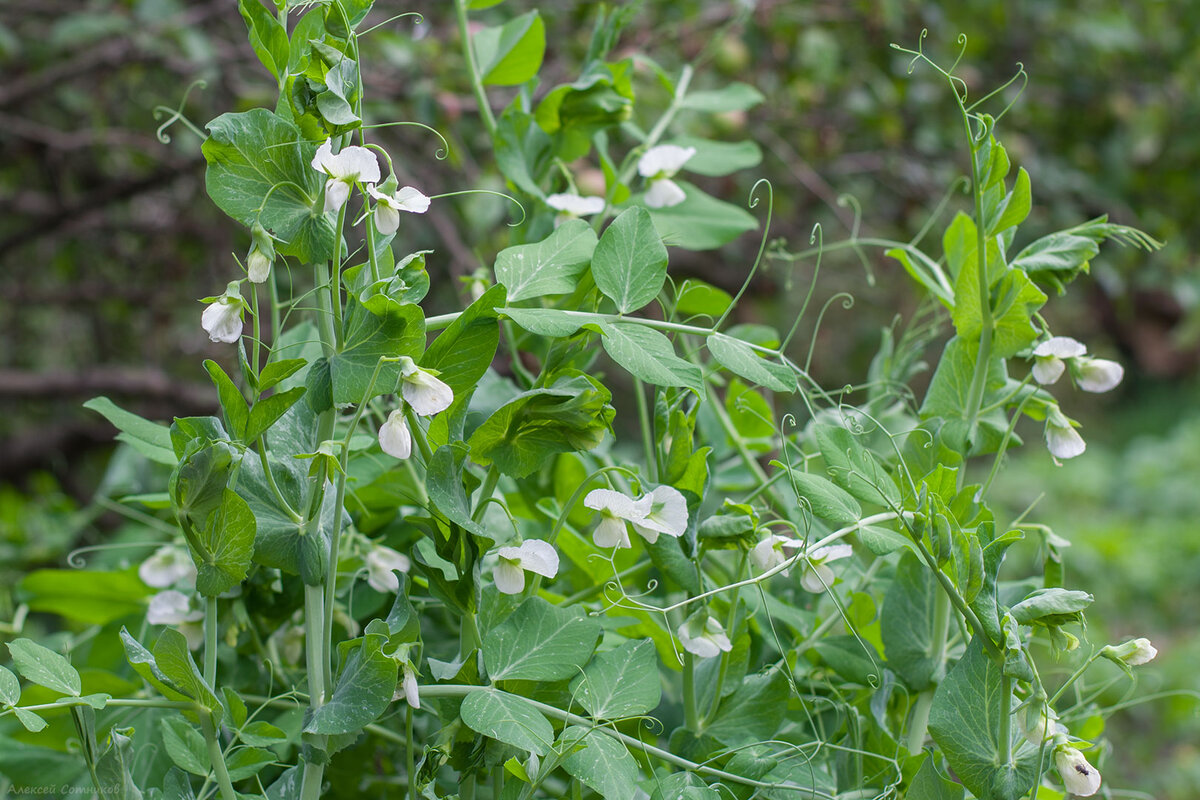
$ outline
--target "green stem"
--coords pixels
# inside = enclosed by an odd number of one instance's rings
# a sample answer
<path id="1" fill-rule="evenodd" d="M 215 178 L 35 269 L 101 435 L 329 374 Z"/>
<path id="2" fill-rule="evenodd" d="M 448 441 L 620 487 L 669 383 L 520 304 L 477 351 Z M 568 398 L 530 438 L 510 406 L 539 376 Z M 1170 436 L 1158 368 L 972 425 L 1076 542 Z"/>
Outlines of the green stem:
<path id="1" fill-rule="evenodd" d="M 305 585 L 305 653 L 310 692 L 309 701 L 310 710 L 314 713 L 324 705 L 330 693 L 331 685 L 327 680 L 329 658 L 326 653 L 326 640 L 323 636 L 324 598 L 323 586 L 318 585 Z M 324 762 L 305 761 L 301 790 L 301 800 L 319 800 L 323 780 Z"/>
<path id="2" fill-rule="evenodd" d="M 306 761 L 304 765 L 302 780 L 301 800 L 319 800 L 323 781 L 324 763 Z"/>
<path id="3" fill-rule="evenodd" d="M 980 638 L 990 657 L 997 662 L 1003 662 L 1003 655 L 996 645 L 987 634 L 978 616 L 967 604 L 951 581 L 937 565 L 936 560 L 921 540 L 913 540 L 923 559 L 941 585 L 945 593 L 959 613 L 966 619 L 972 630 L 972 634 Z"/>
<path id="4" fill-rule="evenodd" d="M 658 461 L 655 446 L 653 419 L 650 415 L 645 395 L 645 387 L 641 379 L 635 378 L 634 384 L 643 450 L 643 456 L 646 466 L 648 476 L 651 481 L 657 483 L 658 479 Z"/>
<path id="5" fill-rule="evenodd" d="M 705 724 L 717 711 L 723 691 L 723 685 L 727 674 L 731 653 L 727 651 L 720 654 L 720 663 L 713 693 L 711 704 L 705 714 L 704 720 Z M 730 606 L 725 628 L 729 635 L 733 635 L 736 619 L 740 588 L 733 590 L 729 600 Z M 743 550 L 737 569 L 734 576 L 735 581 L 740 581 L 745 573 L 749 550 Z"/>
<path id="6" fill-rule="evenodd" d="M 256 381 L 260 371 L 260 348 L 261 344 L 258 288 L 258 284 L 251 284 L 251 292 L 253 336 L 252 342 L 251 363 L 253 371 Z"/>
<path id="7" fill-rule="evenodd" d="M 280 306 L 276 279 L 273 271 L 267 282 L 270 290 L 271 306 L 271 322 L 272 336 L 271 345 L 274 346 L 278 343 L 281 332 L 281 323 Z"/>
<path id="8" fill-rule="evenodd" d="M 315 265 L 317 286 L 318 321 L 318 331 L 322 346 L 323 355 L 327 358 L 331 357 L 336 352 L 337 332 L 335 332 L 334 324 L 332 292 L 327 263 L 321 262 Z"/>
<path id="9" fill-rule="evenodd" d="M 419 419 L 411 407 L 405 404 L 404 412 L 405 418 L 409 428 L 410 434 L 417 446 L 427 469 L 433 455 L 432 451 L 428 443 L 424 429 L 421 427 Z"/>
<path id="10" fill-rule="evenodd" d="M 462 43 L 464 57 L 469 73 L 473 91 L 478 105 L 481 118 L 490 136 L 494 140 L 497 133 L 497 125 L 489 104 L 475 57 L 468 25 L 467 8 L 467 0 L 455 0 L 455 7 L 458 27 Z"/>
<path id="11" fill-rule="evenodd" d="M 290 517 L 294 522 L 299 523 L 303 521 L 303 517 L 294 509 L 283 495 L 277 484 L 276 480 L 270 467 L 267 455 L 267 447 L 264 433 L 257 439 L 258 453 L 261 465 L 268 484 L 279 505 Z"/>
<path id="12" fill-rule="evenodd" d="M 216 687 L 217 654 L 218 644 L 218 619 L 217 596 L 207 596 L 205 600 L 205 613 L 203 625 L 204 635 L 204 678 L 209 687 L 215 691 Z"/>
<path id="13" fill-rule="evenodd" d="M 205 739 L 216 782 L 223 800 L 238 800 L 237 794 L 234 790 L 226 765 L 213 720 L 210 715 L 200 715 L 201 728 Z"/>
<path id="14" fill-rule="evenodd" d="M 933 690 L 927 690 L 920 693 L 915 704 L 912 716 L 906 744 L 908 752 L 913 755 L 919 753 L 924 743 L 928 729 L 928 723 L 934 695 Z"/>
<path id="15" fill-rule="evenodd" d="M 407 778 L 410 800 L 418 800 L 417 787 L 415 772 L 415 758 L 413 728 L 413 708 L 409 705 L 406 709 L 405 726 L 405 737 Z"/>
<path id="16" fill-rule="evenodd" d="M 935 595 L 932 628 L 932 647 L 931 657 L 935 667 L 934 678 L 939 681 L 944 669 L 945 654 L 949 630 L 951 602 L 948 593 L 940 592 Z M 930 711 L 936 689 L 932 687 L 921 692 L 915 705 L 907 740 L 907 749 L 911 755 L 919 752 L 926 738 Z"/>
<path id="17" fill-rule="evenodd" d="M 340 350 L 342 331 L 341 270 L 342 266 L 341 241 L 347 207 L 349 199 L 339 209 L 334 239 L 335 245 L 332 278 L 329 288 L 333 314 L 335 340 Z"/>
<path id="18" fill-rule="evenodd" d="M 367 245 L 369 262 L 373 281 L 378 282 L 381 278 L 376 250 L 375 233 L 375 228 L 373 220 L 368 219 L 366 223 Z"/>
<path id="19" fill-rule="evenodd" d="M 494 465 L 488 468 L 481 488 L 479 492 L 472 516 L 473 521 L 478 522 L 482 519 L 488 501 L 494 494 L 500 478 L 500 474 Z"/>
<path id="20" fill-rule="evenodd" d="M 999 762 L 1002 767 L 1012 766 L 1011 735 L 1012 713 L 1001 713 L 1000 718 Z M 1012 691 L 1012 678 L 1005 674 L 1002 678 L 1002 688 L 1001 695 L 1006 706 L 1011 703 Z"/>
<path id="21" fill-rule="evenodd" d="M 1095 660 L 1096 661 L 1099 657 L 1098 653 L 1088 658 L 1067 680 L 1055 693 L 1048 701 L 1049 706 L 1053 708 L 1064 692 L 1079 679 Z"/>
<path id="22" fill-rule="evenodd" d="M 322 633 L 322 638 L 329 652 L 323 662 L 325 673 L 324 681 L 327 688 L 333 688 L 333 620 L 335 604 L 337 572 L 340 547 L 341 530 L 347 475 L 347 449 L 343 447 L 340 458 L 342 467 L 338 474 L 335 499 L 335 514 L 331 536 L 329 559 L 325 581 L 324 615 Z"/>
<path id="23" fill-rule="evenodd" d="M 983 215 L 983 188 L 980 184 L 980 174 L 975 140 L 971 133 L 969 117 L 959 98 L 958 103 L 962 114 L 970 155 L 976 226 L 977 268 L 977 286 L 981 323 L 979 348 L 969 389 L 965 416 L 969 438 L 974 438 L 974 430 L 983 399 L 992 351 L 994 323 L 990 298 L 986 243 L 986 221 Z M 966 471 L 960 469 L 959 479 L 960 489 Z M 991 133 L 985 130 L 985 136 Z"/>
<path id="24" fill-rule="evenodd" d="M 689 651 L 685 651 L 684 655 L 683 676 L 683 695 L 685 727 L 694 732 L 700 732 L 700 724 L 695 687 L 695 655 Z"/>

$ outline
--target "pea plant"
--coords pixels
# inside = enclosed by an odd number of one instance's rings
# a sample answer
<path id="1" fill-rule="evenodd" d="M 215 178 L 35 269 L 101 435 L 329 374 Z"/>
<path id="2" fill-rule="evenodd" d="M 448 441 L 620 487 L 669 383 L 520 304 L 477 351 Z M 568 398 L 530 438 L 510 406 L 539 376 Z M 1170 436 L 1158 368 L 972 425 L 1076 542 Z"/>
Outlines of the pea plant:
<path id="1" fill-rule="evenodd" d="M 457 27 L 480 117 L 518 222 L 500 230 L 510 243 L 483 263 L 461 311 L 428 317 L 422 309 L 439 252 L 407 252 L 405 239 L 433 204 L 457 202 L 400 182 L 395 158 L 371 139 L 383 122 L 364 119 L 368 1 L 238 3 L 252 46 L 279 91 L 275 106 L 222 114 L 205 126 L 208 196 L 249 233 L 251 246 L 197 320 L 229 357 L 207 362 L 221 415 L 149 422 L 100 397 L 87 404 L 119 428 L 126 455 L 162 478 L 155 488 L 121 498 L 150 555 L 121 569 L 52 572 L 61 587 L 115 586 L 110 603 L 69 614 L 62 634 L 8 641 L 13 670 L 0 668 L 0 726 L 21 757 L 2 760 L 13 785 L 116 798 L 643 798 L 1052 798 L 1098 792 L 1107 710 L 1084 683 L 1089 666 L 1104 658 L 1128 671 L 1156 655 L 1148 641 L 1088 644 L 1082 624 L 1091 595 L 1064 587 L 1064 540 L 1034 521 L 998 519 L 987 498 L 1023 417 L 1043 424 L 1046 458 L 1074 459 L 1086 446 L 1068 412 L 1072 389 L 1106 392 L 1122 380 L 1122 367 L 1051 331 L 1039 310 L 1087 269 L 1106 239 L 1153 250 L 1152 238 L 1100 218 L 1032 240 L 1021 228 L 1032 208 L 1031 176 L 1013 166 L 998 136 L 1004 90 L 974 99 L 955 69 L 909 49 L 913 69 L 933 70 L 960 116 L 965 178 L 912 241 L 849 239 L 796 252 L 769 240 L 770 184 L 758 183 L 746 207 L 709 195 L 683 175 L 722 176 L 759 164 L 758 145 L 688 135 L 706 115 L 753 108 L 764 96 L 746 83 L 694 90 L 691 66 L 672 74 L 645 57 L 611 56 L 630 11 L 600 8 L 579 75 L 554 87 L 537 83 L 547 39 L 537 10 L 480 27 L 468 15 L 495 2 L 455 0 Z M 881 248 L 927 300 L 910 325 L 889 327 L 862 383 L 830 391 L 810 375 L 816 323 L 802 309 L 786 332 L 730 319 L 764 259 L 788 269 L 834 250 Z M 672 249 L 712 249 L 757 230 L 763 242 L 735 297 L 703 281 L 670 276 Z M 670 93 L 664 109 L 637 103 L 644 80 Z M 1029 551 L 1024 575 L 1002 569 L 1014 545 Z M 488 90 L 518 87 L 498 116 Z M 943 342 L 930 378 L 921 359 Z"/>

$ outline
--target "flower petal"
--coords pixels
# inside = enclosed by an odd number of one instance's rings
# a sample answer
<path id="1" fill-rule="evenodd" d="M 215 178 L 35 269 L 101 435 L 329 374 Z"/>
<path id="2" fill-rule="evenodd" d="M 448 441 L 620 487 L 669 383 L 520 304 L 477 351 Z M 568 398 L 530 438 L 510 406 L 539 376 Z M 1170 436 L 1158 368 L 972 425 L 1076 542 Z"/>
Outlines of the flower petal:
<path id="1" fill-rule="evenodd" d="M 385 453 L 399 459 L 406 459 L 411 456 L 412 446 L 412 439 L 402 409 L 394 409 L 381 427 L 378 435 L 381 448 Z"/>
<path id="2" fill-rule="evenodd" d="M 603 212 L 606 206 L 605 198 L 593 196 L 582 196 L 570 193 L 558 193 L 550 195 L 546 198 L 547 205 L 556 210 L 561 211 L 572 217 L 580 217 L 592 215 Z"/>
<path id="3" fill-rule="evenodd" d="M 811 593 L 818 594 L 823 593 L 828 587 L 832 586 L 835 580 L 835 576 L 832 570 L 824 564 L 807 564 L 800 578 L 801 587 Z"/>
<path id="4" fill-rule="evenodd" d="M 672 180 L 664 178 L 653 181 L 644 196 L 645 205 L 649 208 L 666 208 L 681 204 L 686 200 L 686 193 Z"/>
<path id="5" fill-rule="evenodd" d="M 607 489 L 595 489 L 587 494 L 583 500 L 585 507 L 595 510 L 600 511 L 603 516 L 614 517 L 632 522 L 638 522 L 644 520 L 651 509 L 654 500 L 650 494 L 635 500 L 620 492 Z"/>
<path id="6" fill-rule="evenodd" d="M 399 581 L 394 570 L 407 573 L 411 567 L 411 561 L 407 556 L 391 548 L 383 546 L 376 546 L 371 549 L 366 558 L 366 564 L 368 575 L 368 584 L 377 591 L 384 593 L 393 593 L 399 590 Z"/>
<path id="7" fill-rule="evenodd" d="M 1055 336 L 1037 345 L 1033 351 L 1034 357 L 1046 357 L 1069 358 L 1079 357 L 1086 354 L 1086 346 L 1071 337 Z"/>
<path id="8" fill-rule="evenodd" d="M 212 342 L 235 343 L 239 340 L 243 328 L 241 307 L 233 302 L 228 302 L 223 298 L 208 305 L 202 315 L 202 328 L 206 331 Z"/>
<path id="9" fill-rule="evenodd" d="M 431 205 L 431 199 L 415 188 L 410 186 L 405 186 L 398 191 L 395 197 L 395 202 L 398 207 L 398 209 L 412 213 L 425 213 Z"/>
<path id="10" fill-rule="evenodd" d="M 386 236 L 393 234 L 398 230 L 400 217 L 399 212 L 388 204 L 382 203 L 378 203 L 375 208 L 374 219 L 375 225 L 380 234 Z"/>
<path id="11" fill-rule="evenodd" d="M 336 178 L 330 178 L 325 185 L 325 201 L 323 209 L 324 213 L 336 212 L 340 210 L 348 198 L 350 190 L 350 185 L 344 181 Z"/>
<path id="12" fill-rule="evenodd" d="M 626 521 L 614 516 L 603 516 L 593 533 L 593 541 L 597 547 L 606 549 L 614 547 L 620 549 L 629 548 L 631 545 L 628 534 Z"/>
<path id="13" fill-rule="evenodd" d="M 330 139 L 326 139 L 317 149 L 311 164 L 312 168 L 319 171 L 328 173 L 328 162 L 333 158 L 332 151 L 332 144 Z"/>
<path id="14" fill-rule="evenodd" d="M 560 563 L 558 553 L 550 543 L 540 539 L 530 539 L 523 542 L 518 549 L 519 555 L 519 561 L 522 568 L 536 573 L 545 577 L 552 578 L 557 574 Z"/>
<path id="15" fill-rule="evenodd" d="M 1124 374 L 1124 369 L 1119 363 L 1104 359 L 1082 358 L 1076 362 L 1075 374 L 1079 388 L 1085 391 L 1096 393 L 1106 392 L 1116 387 L 1122 381 Z"/>
<path id="16" fill-rule="evenodd" d="M 688 528 L 688 513 L 686 500 L 678 490 L 668 485 L 659 485 L 651 492 L 652 508 L 644 520 L 634 521 L 640 533 L 644 529 L 679 538 Z"/>
<path id="17" fill-rule="evenodd" d="M 508 560 L 502 555 L 493 572 L 493 578 L 498 591 L 504 594 L 518 594 L 524 589 L 525 583 L 524 571 L 518 563 Z M 504 548 L 500 550 L 509 549 L 516 550 L 516 548 Z"/>
<path id="18" fill-rule="evenodd" d="M 1032 370 L 1032 374 L 1036 382 L 1042 385 L 1051 385 L 1059 379 L 1065 370 L 1065 363 L 1058 357 L 1051 356 L 1049 357 L 1037 357 Z"/>
<path id="19" fill-rule="evenodd" d="M 1056 459 L 1069 459 L 1080 455 L 1086 450 L 1086 444 L 1080 435 L 1073 427 L 1048 424 L 1045 430 L 1045 438 L 1048 450 Z"/>
<path id="20" fill-rule="evenodd" d="M 663 174 L 668 177 L 675 174 L 697 151 L 694 147 L 683 147 L 676 145 L 660 145 L 652 148 L 642 155 L 638 162 L 638 173 L 644 177 L 652 177 L 656 175 Z"/>
<path id="21" fill-rule="evenodd" d="M 1093 795 L 1098 791 L 1101 784 L 1101 777 L 1098 771 L 1089 764 L 1081 752 L 1075 748 L 1064 745 L 1056 748 L 1054 753 L 1055 763 L 1065 787 L 1069 793 L 1085 797 Z"/>
<path id="22" fill-rule="evenodd" d="M 419 416 L 433 416 L 448 408 L 453 403 L 454 397 L 452 389 L 442 381 L 427 371 L 417 369 L 402 379 L 401 392 L 404 398 Z"/>

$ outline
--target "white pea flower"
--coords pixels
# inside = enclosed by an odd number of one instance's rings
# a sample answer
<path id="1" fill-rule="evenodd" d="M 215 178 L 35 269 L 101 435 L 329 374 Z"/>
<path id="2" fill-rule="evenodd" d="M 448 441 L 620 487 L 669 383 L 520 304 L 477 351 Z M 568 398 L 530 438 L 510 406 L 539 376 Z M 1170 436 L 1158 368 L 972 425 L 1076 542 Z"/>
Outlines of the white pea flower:
<path id="1" fill-rule="evenodd" d="M 1044 702 L 1031 702 L 1016 714 L 1017 722 L 1025 738 L 1030 744 L 1039 747 L 1057 733 L 1066 734 L 1066 729 L 1057 722 L 1057 714 Z"/>
<path id="2" fill-rule="evenodd" d="M 498 550 L 499 559 L 493 574 L 497 589 L 503 594 L 516 594 L 521 592 L 525 585 L 524 571 L 530 571 L 551 579 L 557 574 L 559 566 L 559 557 L 552 545 L 541 539 L 528 539 L 518 547 L 503 547 Z"/>
<path id="3" fill-rule="evenodd" d="M 722 652 L 729 652 L 732 648 L 732 644 L 721 624 L 703 609 L 688 617 L 679 627 L 676 632 L 681 644 L 685 650 L 701 658 L 710 658 L 718 656 Z"/>
<path id="4" fill-rule="evenodd" d="M 593 540 L 597 547 L 606 548 L 627 548 L 631 546 L 626 523 L 644 521 L 650 512 L 653 502 L 653 496 L 648 494 L 635 500 L 619 492 L 607 489 L 595 489 L 583 499 L 586 507 L 600 512 L 601 519 L 593 534 Z"/>
<path id="5" fill-rule="evenodd" d="M 818 548 L 807 554 L 804 560 L 805 568 L 800 579 L 801 586 L 807 591 L 814 593 L 820 593 L 833 584 L 836 575 L 828 565 L 831 562 L 853 556 L 853 549 L 850 545 L 839 544 Z"/>
<path id="6" fill-rule="evenodd" d="M 400 361 L 401 373 L 401 383 L 400 390 L 403 397 L 419 416 L 433 416 L 448 408 L 453 402 L 454 398 L 452 389 L 437 377 L 435 372 L 417 367 L 410 357 L 402 357 Z"/>
<path id="7" fill-rule="evenodd" d="M 175 626 L 186 638 L 190 649 L 198 649 L 203 642 L 203 628 L 199 621 L 205 616 L 201 609 L 191 609 L 191 599 L 183 593 L 173 590 L 166 590 L 151 597 L 146 617 L 148 624 Z"/>
<path id="8" fill-rule="evenodd" d="M 408 705 L 415 710 L 420 710 L 419 687 L 416 674 L 414 670 L 410 665 L 406 663 L 403 669 L 403 676 L 401 684 L 401 691 Z"/>
<path id="9" fill-rule="evenodd" d="M 196 568 L 189 554 L 180 547 L 168 545 L 159 548 L 139 566 L 138 573 L 142 581 L 147 585 L 154 588 L 169 588 L 181 581 L 194 586 L 196 575 Z"/>
<path id="10" fill-rule="evenodd" d="M 374 546 L 367 555 L 366 560 L 368 583 L 373 589 L 382 593 L 393 593 L 399 590 L 399 580 L 394 571 L 398 570 L 407 574 L 411 567 L 410 559 L 406 555 L 386 546 Z"/>
<path id="11" fill-rule="evenodd" d="M 372 184 L 380 181 L 380 171 L 376 155 L 366 147 L 354 146 L 346 146 L 336 155 L 332 154 L 332 145 L 330 140 L 326 140 L 317 150 L 311 164 L 313 168 L 329 176 L 325 186 L 325 197 L 324 212 L 338 211 L 344 204 L 354 183 Z"/>
<path id="12" fill-rule="evenodd" d="M 241 336 L 243 325 L 242 316 L 245 305 L 236 281 L 230 284 L 224 294 L 214 298 L 207 299 L 208 304 L 202 315 L 202 327 L 213 342 L 236 343 Z"/>
<path id="13" fill-rule="evenodd" d="M 635 530 L 648 542 L 653 544 L 661 533 L 676 538 L 682 535 L 688 527 L 688 513 L 686 500 L 679 491 L 669 485 L 660 485 L 651 492 L 651 509 L 643 520 L 633 522 Z"/>
<path id="14" fill-rule="evenodd" d="M 1086 448 L 1086 443 L 1068 420 L 1057 407 L 1052 407 L 1048 413 L 1045 431 L 1045 438 L 1048 450 L 1055 459 L 1070 459 L 1082 454 Z"/>
<path id="15" fill-rule="evenodd" d="M 568 220 L 592 215 L 603 212 L 607 204 L 605 198 L 594 196 L 583 196 L 572 193 L 556 193 L 548 196 L 545 201 L 550 207 L 560 212 L 556 217 L 555 224 L 556 226 Z"/>
<path id="16" fill-rule="evenodd" d="M 1087 348 L 1081 343 L 1071 337 L 1055 336 L 1037 345 L 1033 351 L 1035 361 L 1032 372 L 1034 378 L 1039 384 L 1048 385 L 1055 383 L 1062 376 L 1066 366 L 1063 360 L 1084 356 Z"/>
<path id="17" fill-rule="evenodd" d="M 771 534 L 756 544 L 751 550 L 749 555 L 750 559 L 761 572 L 765 572 L 779 566 L 797 550 L 802 546 L 801 542 L 793 538 L 777 534 Z M 789 570 L 784 570 L 783 574 L 787 574 Z"/>
<path id="18" fill-rule="evenodd" d="M 1147 638 L 1138 638 L 1124 643 L 1118 646 L 1107 645 L 1101 652 L 1102 656 L 1123 665 L 1132 666 L 1139 666 L 1147 663 L 1155 658 L 1159 652 Z"/>
<path id="19" fill-rule="evenodd" d="M 366 188 L 369 195 L 376 201 L 375 212 L 375 224 L 381 234 L 388 235 L 395 233 L 398 228 L 401 211 L 422 214 L 427 211 L 431 203 L 431 199 L 412 186 L 401 187 L 394 195 L 377 189 L 373 184 L 368 184 Z"/>
<path id="20" fill-rule="evenodd" d="M 272 239 L 263 226 L 256 222 L 252 228 L 252 245 L 247 257 L 247 267 L 248 279 L 254 283 L 263 283 L 268 279 L 271 267 L 275 258 L 275 253 Z"/>
<path id="21" fill-rule="evenodd" d="M 665 208 L 680 204 L 687 198 L 685 192 L 671 179 L 696 152 L 694 147 L 683 147 L 676 145 L 660 145 L 650 149 L 638 160 L 638 173 L 649 181 L 644 201 L 648 208 Z"/>
<path id="22" fill-rule="evenodd" d="M 1101 777 L 1099 772 L 1090 764 L 1079 750 L 1066 744 L 1062 744 L 1055 748 L 1054 754 L 1055 764 L 1063 781 L 1065 787 L 1069 793 L 1084 797 L 1092 796 L 1098 791 L 1101 784 Z"/>
<path id="23" fill-rule="evenodd" d="M 1077 358 L 1073 364 L 1072 372 L 1080 389 L 1094 393 L 1101 393 L 1109 391 L 1117 386 L 1122 381 L 1124 374 L 1124 368 L 1118 363 L 1107 359 L 1087 358 Z"/>
<path id="24" fill-rule="evenodd" d="M 397 408 L 391 412 L 387 420 L 379 429 L 378 436 L 381 448 L 383 452 L 398 459 L 406 459 L 411 456 L 412 448 L 412 438 L 402 408 Z"/>

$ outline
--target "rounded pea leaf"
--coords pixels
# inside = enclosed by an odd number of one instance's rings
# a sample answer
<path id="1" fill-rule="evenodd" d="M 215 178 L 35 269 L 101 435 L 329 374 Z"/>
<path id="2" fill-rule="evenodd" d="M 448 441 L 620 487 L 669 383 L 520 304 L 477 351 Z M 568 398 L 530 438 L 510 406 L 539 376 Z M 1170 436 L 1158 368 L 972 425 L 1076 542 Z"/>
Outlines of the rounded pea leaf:
<path id="1" fill-rule="evenodd" d="M 26 638 L 22 638 L 9 643 L 8 647 L 16 668 L 25 678 L 34 683 L 61 693 L 79 697 L 81 693 L 81 683 L 79 674 L 64 656 Z"/>
<path id="2" fill-rule="evenodd" d="M 483 641 L 483 653 L 489 676 L 494 680 L 520 679 L 542 681 L 560 680 L 576 675 L 591 656 L 601 635 L 601 625 L 597 620 L 587 617 L 577 608 L 566 609 L 557 607 L 540 598 L 530 597 L 502 623 L 488 632 Z"/>
<path id="3" fill-rule="evenodd" d="M 650 639 L 627 642 L 614 649 L 598 654 L 570 684 L 571 693 L 592 717 L 599 719 L 616 719 L 648 713 L 658 706 L 661 699 L 661 687 L 654 644 Z"/>
<path id="4" fill-rule="evenodd" d="M 6 668 L 0 666 L 0 704 L 8 706 L 14 706 L 19 700 L 21 692 L 18 678 L 12 672 Z"/>
<path id="5" fill-rule="evenodd" d="M 622 743 L 602 731 L 607 729 L 590 729 L 580 726 L 572 726 L 563 731 L 559 741 L 559 748 L 569 753 L 565 758 L 562 765 L 567 772 L 608 800 L 624 800 L 638 795 L 637 786 L 638 770 L 636 762 Z"/>
<path id="6" fill-rule="evenodd" d="M 470 693 L 460 706 L 460 714 L 464 723 L 476 732 L 518 748 L 544 756 L 549 752 L 554 737 L 552 725 L 523 698 L 494 689 L 485 689 Z"/>
<path id="7" fill-rule="evenodd" d="M 592 273 L 597 286 L 608 297 L 614 301 L 620 314 L 638 310 L 653 300 L 662 288 L 667 269 L 668 254 L 648 212 L 640 207 L 631 207 L 618 216 L 603 233 L 592 256 Z"/>

